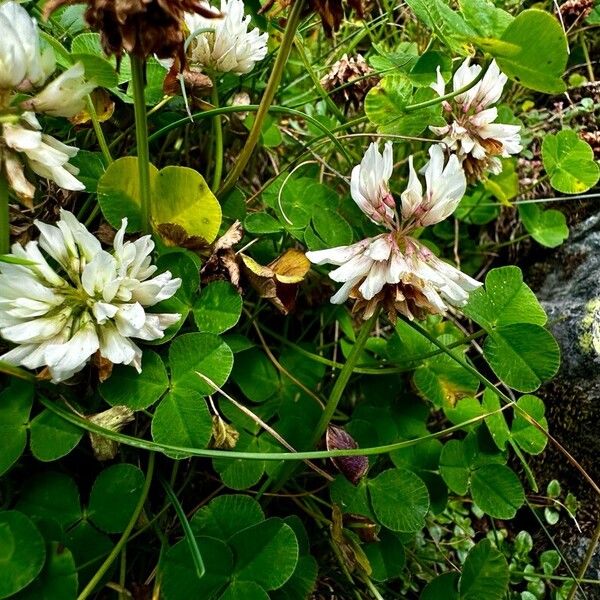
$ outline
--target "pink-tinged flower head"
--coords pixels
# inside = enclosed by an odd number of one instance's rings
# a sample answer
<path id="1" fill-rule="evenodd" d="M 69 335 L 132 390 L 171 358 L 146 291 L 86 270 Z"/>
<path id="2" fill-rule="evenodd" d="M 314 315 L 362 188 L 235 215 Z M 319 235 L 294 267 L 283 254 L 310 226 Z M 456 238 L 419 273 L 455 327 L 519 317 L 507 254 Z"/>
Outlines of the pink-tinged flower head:
<path id="1" fill-rule="evenodd" d="M 496 123 L 498 112 L 494 105 L 500 100 L 507 77 L 501 73 L 495 61 L 493 61 L 479 82 L 466 91 L 443 103 L 448 119 L 447 125 L 440 127 L 429 127 L 433 132 L 442 137 L 442 142 L 450 152 L 454 152 L 462 163 L 467 175 L 473 179 L 479 179 L 486 173 L 498 174 L 503 169 L 499 157 L 508 157 L 521 151 L 520 134 L 520 125 Z M 453 92 L 466 87 L 481 74 L 481 67 L 477 65 L 470 65 L 470 59 L 466 59 L 453 75 Z M 445 83 L 438 66 L 437 80 L 431 87 L 440 95 L 446 95 Z"/>
<path id="2" fill-rule="evenodd" d="M 389 188 L 389 182 L 393 169 L 393 154 L 391 142 L 386 142 L 383 153 L 379 153 L 378 144 L 371 143 L 360 164 L 353 168 L 351 178 L 351 196 L 361 209 L 373 222 L 392 227 L 395 217 L 395 204 Z"/>
<path id="3" fill-rule="evenodd" d="M 167 272 L 153 277 L 157 267 L 151 264 L 151 253 L 155 245 L 148 235 L 133 242 L 124 241 L 127 220 L 123 219 L 122 228 L 116 233 L 113 252 L 103 250 L 99 242 L 69 211 L 61 210 L 61 218 L 55 226 L 36 221 L 40 234 L 39 241 L 31 241 L 24 246 L 13 244 L 12 255 L 32 262 L 28 265 L 0 263 L 0 336 L 17 346 L 0 358 L 7 363 L 33 369 L 46 366 L 54 382 L 66 380 L 81 370 L 95 353 L 114 364 L 130 365 L 141 371 L 142 351 L 130 338 L 152 341 L 164 337 L 164 330 L 179 320 L 180 315 L 172 313 L 147 313 L 146 308 L 174 295 L 182 282 Z M 52 267 L 41 250 L 57 264 L 58 268 Z"/>
<path id="4" fill-rule="evenodd" d="M 410 234 L 414 229 L 440 222 L 452 214 L 464 194 L 466 187 L 465 175 L 455 155 L 446 161 L 441 146 L 433 146 L 430 151 L 430 160 L 425 168 L 425 191 L 409 157 L 409 179 L 406 189 L 401 195 L 401 218 L 398 218 L 387 183 L 392 173 L 383 172 L 385 176 L 368 180 L 362 189 L 377 190 L 384 188 L 387 200 L 383 205 L 391 211 L 375 211 L 373 201 L 357 202 L 368 217 L 386 227 L 389 231 L 351 245 L 316 251 L 307 252 L 306 257 L 315 264 L 332 264 L 338 267 L 328 274 L 332 280 L 343 284 L 330 301 L 340 305 L 350 298 L 355 300 L 354 310 L 361 313 L 366 320 L 381 305 L 393 321 L 399 312 L 410 319 L 446 312 L 448 304 L 459 307 L 466 304 L 470 292 L 482 284 L 441 260 Z M 373 144 L 366 153 L 377 152 L 371 159 L 384 160 Z M 386 150 L 390 148 L 388 161 L 392 165 L 391 146 L 386 145 Z M 375 183 L 385 181 L 385 186 L 378 187 Z M 365 163 L 364 158 L 360 166 L 361 172 Z M 373 215 L 382 216 L 376 220 Z"/>

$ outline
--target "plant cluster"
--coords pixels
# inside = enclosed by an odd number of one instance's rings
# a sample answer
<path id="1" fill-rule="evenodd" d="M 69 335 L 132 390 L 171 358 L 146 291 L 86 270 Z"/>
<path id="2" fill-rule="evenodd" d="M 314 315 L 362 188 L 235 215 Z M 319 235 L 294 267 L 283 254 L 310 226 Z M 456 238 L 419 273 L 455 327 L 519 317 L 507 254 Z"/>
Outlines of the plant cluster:
<path id="1" fill-rule="evenodd" d="M 43 6 L 0 0 L 0 432 L 0 598 L 61 600 L 94 598 L 280 600 L 375 598 L 569 600 L 595 583 L 584 577 L 594 546 L 582 565 L 571 565 L 551 535 L 560 522 L 576 523 L 576 500 L 555 481 L 539 481 L 531 464 L 552 440 L 597 492 L 593 479 L 549 432 L 541 386 L 557 373 L 561 355 L 544 310 L 514 260 L 514 250 L 558 247 L 569 235 L 565 211 L 544 207 L 544 200 L 588 199 L 599 178 L 594 55 L 600 8 L 584 0 L 521 7 L 508 0 L 407 0 L 401 5 L 323 0 L 223 1 L 217 6 L 185 0 L 49 0 Z M 600 348 L 599 327 L 589 347 Z"/>

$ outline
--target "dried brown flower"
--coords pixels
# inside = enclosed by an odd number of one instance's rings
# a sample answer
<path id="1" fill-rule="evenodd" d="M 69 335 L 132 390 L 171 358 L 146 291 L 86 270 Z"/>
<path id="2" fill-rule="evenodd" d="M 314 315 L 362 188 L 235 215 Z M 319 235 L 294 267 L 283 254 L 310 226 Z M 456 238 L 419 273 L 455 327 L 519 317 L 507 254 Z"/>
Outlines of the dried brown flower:
<path id="1" fill-rule="evenodd" d="M 356 11 L 357 14 L 361 19 L 364 15 L 363 0 L 308 0 L 304 14 L 317 13 L 320 17 L 325 33 L 329 38 L 333 32 L 338 30 L 344 17 L 345 4 L 352 10 Z M 278 12 L 283 9 L 288 7 L 292 4 L 293 0 L 268 0 L 263 6 L 260 12 L 263 13 L 271 9 L 277 2 L 278 8 Z"/>
<path id="2" fill-rule="evenodd" d="M 184 46 L 185 34 L 183 17 L 185 13 L 197 13 L 207 18 L 214 18 L 220 16 L 196 0 L 87 0 L 86 20 L 90 26 L 100 32 L 104 51 L 109 55 L 113 54 L 119 57 L 126 52 L 144 59 L 155 54 L 161 58 L 179 57 L 181 66 L 185 63 Z M 44 14 L 46 18 L 60 6 L 83 3 L 81 0 L 49 0 L 45 5 Z"/>
<path id="3" fill-rule="evenodd" d="M 347 109 L 351 107 L 356 111 L 360 109 L 368 92 L 380 81 L 378 77 L 370 75 L 373 71 L 360 53 L 355 57 L 348 58 L 348 54 L 344 54 L 341 59 L 332 66 L 328 74 L 321 79 L 320 83 L 327 92 L 331 92 L 330 96 L 337 105 L 343 105 Z"/>
<path id="4" fill-rule="evenodd" d="M 590 14 L 594 6 L 594 0 L 568 0 L 559 6 L 559 10 L 561 18 L 566 28 L 572 27 L 573 25 L 582 21 Z"/>
<path id="5" fill-rule="evenodd" d="M 217 280 L 227 280 L 239 290 L 240 270 L 236 260 L 235 252 L 232 247 L 239 242 L 243 235 L 243 230 L 239 221 L 235 221 L 223 236 L 220 237 L 211 247 L 211 254 L 200 271 L 201 283 L 204 284 Z"/>
<path id="6" fill-rule="evenodd" d="M 345 457 L 337 457 L 330 459 L 334 465 L 353 485 L 357 485 L 366 474 L 369 466 L 368 459 L 366 456 L 349 456 Z M 326 447 L 328 451 L 339 450 L 357 449 L 358 445 L 351 435 L 341 428 L 333 425 L 329 425 L 326 434 Z"/>

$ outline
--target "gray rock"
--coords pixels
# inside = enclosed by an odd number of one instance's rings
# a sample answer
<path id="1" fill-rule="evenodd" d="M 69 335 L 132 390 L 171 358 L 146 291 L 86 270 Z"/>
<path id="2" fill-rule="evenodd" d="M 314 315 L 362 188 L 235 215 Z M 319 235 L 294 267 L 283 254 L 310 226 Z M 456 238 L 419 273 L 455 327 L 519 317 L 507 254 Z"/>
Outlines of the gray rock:
<path id="1" fill-rule="evenodd" d="M 594 348 L 593 339 L 594 322 L 600 331 L 600 214 L 585 219 L 573 228 L 569 239 L 557 252 L 532 268 L 530 275 L 536 283 L 533 288 L 549 316 L 549 326 L 561 348 L 561 366 L 558 375 L 539 391 L 546 404 L 550 431 L 569 451 L 596 482 L 600 481 L 600 347 Z M 558 479 L 566 490 L 573 492 L 580 503 L 578 518 L 583 530 L 581 535 L 566 518 L 562 520 L 562 529 L 552 529 L 575 571 L 579 568 L 600 515 L 600 499 L 591 486 L 556 448 L 549 444 L 547 451 L 533 465 L 542 490 L 549 479 Z M 600 551 L 598 547 L 586 577 L 600 580 Z M 600 585 L 585 589 L 588 598 L 600 598 Z"/>

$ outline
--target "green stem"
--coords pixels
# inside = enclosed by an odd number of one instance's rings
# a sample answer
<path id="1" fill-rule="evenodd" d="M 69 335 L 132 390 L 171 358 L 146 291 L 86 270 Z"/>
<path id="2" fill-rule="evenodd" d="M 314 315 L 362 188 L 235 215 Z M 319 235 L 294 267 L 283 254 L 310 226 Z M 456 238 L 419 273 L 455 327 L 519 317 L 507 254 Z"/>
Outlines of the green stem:
<path id="1" fill-rule="evenodd" d="M 153 477 L 155 460 L 155 453 L 150 453 L 144 485 L 140 497 L 132 515 L 121 537 L 101 566 L 79 595 L 77 600 L 84 600 L 90 596 L 94 591 L 97 585 L 119 555 L 121 551 L 125 546 L 142 510 L 149 492 Z"/>
<path id="2" fill-rule="evenodd" d="M 582 578 L 584 578 L 593 558 L 597 547 L 600 542 L 600 519 L 596 526 L 592 539 L 591 539 L 584 559 L 579 569 L 577 581 L 580 582 L 586 581 Z M 576 586 L 573 586 L 570 591 L 567 597 L 567 600 L 573 600 L 576 592 Z"/>
<path id="3" fill-rule="evenodd" d="M 407 106 L 403 109 L 407 112 L 410 112 L 438 104 L 442 102 L 453 98 L 468 91 L 476 85 L 484 76 L 487 69 L 487 65 L 482 65 L 481 70 L 475 78 L 463 87 L 457 90 L 441 96 L 425 101 Z"/>
<path id="4" fill-rule="evenodd" d="M 379 311 L 376 311 L 368 320 L 363 323 L 358 336 L 346 361 L 337 378 L 314 433 L 311 446 L 314 447 L 324 434 L 335 411 L 358 362 L 361 357 L 366 343 L 378 318 Z"/>
<path id="5" fill-rule="evenodd" d="M 88 94 L 86 101 L 95 134 L 103 156 L 106 167 L 113 162 L 113 160 L 108 145 L 101 126 L 98 117 L 93 101 L 90 95 Z"/>
<path id="6" fill-rule="evenodd" d="M 144 90 L 145 59 L 130 54 L 132 73 L 132 83 L 133 87 L 137 153 L 141 206 L 141 220 L 143 233 L 150 233 L 150 209 L 151 195 L 150 184 L 148 131 Z"/>
<path id="7" fill-rule="evenodd" d="M 223 140 L 222 123 L 220 115 L 216 114 L 213 118 L 215 149 L 213 178 L 212 183 L 212 189 L 215 193 L 220 186 L 223 168 Z M 219 100 L 217 83 L 216 78 L 213 79 L 212 96 L 212 103 L 215 109 L 219 109 Z"/>
<path id="8" fill-rule="evenodd" d="M 516 575 L 529 578 L 536 578 L 544 580 L 557 581 L 567 582 L 574 581 L 572 577 L 567 576 L 551 575 L 547 575 L 543 573 L 521 571 L 511 570 L 510 573 Z M 583 579 L 577 578 L 576 582 L 580 583 L 596 585 L 600 585 L 600 581 L 595 579 Z M 577 586 L 573 586 L 573 590 L 577 591 Z"/>
<path id="9" fill-rule="evenodd" d="M 322 459 L 352 456 L 365 456 L 386 454 L 404 448 L 411 447 L 428 440 L 441 438 L 483 421 L 491 415 L 500 413 L 503 409 L 477 416 L 439 431 L 422 436 L 385 445 L 344 450 L 288 452 L 254 452 L 186 447 L 160 443 L 124 434 L 99 426 L 80 416 L 62 407 L 40 395 L 39 400 L 42 405 L 58 416 L 82 429 L 102 436 L 106 438 L 133 448 L 163 453 L 168 455 L 174 453 L 207 458 L 233 459 L 267 461 L 271 462 L 284 461 L 299 461 L 309 459 Z"/>
<path id="10" fill-rule="evenodd" d="M 289 14 L 286 27 L 279 51 L 272 70 L 253 124 L 245 144 L 233 167 L 219 191 L 221 197 L 234 186 L 248 163 L 260 136 L 264 120 L 272 103 L 279 85 L 290 54 L 296 31 L 300 23 L 302 13 L 306 0 L 296 0 L 293 4 Z"/>
<path id="11" fill-rule="evenodd" d="M 0 172 L 0 254 L 7 254 L 10 250 L 10 220 L 9 197 L 9 191 L 8 182 L 5 176 Z"/>
<path id="12" fill-rule="evenodd" d="M 314 71 L 304 49 L 302 41 L 297 36 L 294 41 L 294 45 L 301 59 L 303 64 L 309 75 L 313 83 L 314 88 L 333 114 L 334 114 L 340 123 L 344 123 L 346 120 L 345 116 L 322 86 L 320 81 Z"/>

